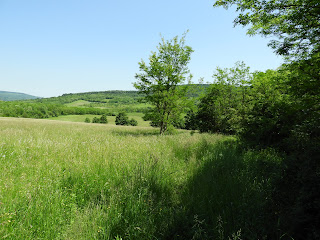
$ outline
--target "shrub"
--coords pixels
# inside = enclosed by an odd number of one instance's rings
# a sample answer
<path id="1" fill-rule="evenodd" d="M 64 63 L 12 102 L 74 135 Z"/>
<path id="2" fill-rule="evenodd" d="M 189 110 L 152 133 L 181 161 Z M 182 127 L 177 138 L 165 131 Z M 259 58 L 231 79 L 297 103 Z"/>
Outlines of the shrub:
<path id="1" fill-rule="evenodd" d="M 132 119 L 129 120 L 129 124 L 132 126 L 137 126 L 138 124 L 137 120 L 136 120 L 132 118 Z"/>
<path id="2" fill-rule="evenodd" d="M 100 119 L 100 123 L 107 124 L 108 122 L 106 115 L 102 115 Z"/>
<path id="3" fill-rule="evenodd" d="M 92 123 L 99 123 L 100 122 L 98 118 L 96 117 L 94 117 L 92 121 Z"/>
<path id="4" fill-rule="evenodd" d="M 118 125 L 129 125 L 129 120 L 127 114 L 123 112 L 119 113 L 116 117 L 115 124 Z"/>
<path id="5" fill-rule="evenodd" d="M 85 121 L 85 123 L 90 123 L 92 121 L 88 118 L 86 118 Z"/>

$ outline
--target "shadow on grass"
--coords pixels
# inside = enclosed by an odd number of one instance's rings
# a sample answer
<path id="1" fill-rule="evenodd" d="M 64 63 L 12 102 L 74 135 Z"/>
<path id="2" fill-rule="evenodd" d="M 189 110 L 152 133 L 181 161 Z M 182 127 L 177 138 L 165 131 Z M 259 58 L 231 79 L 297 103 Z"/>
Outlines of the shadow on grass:
<path id="1" fill-rule="evenodd" d="M 196 153 L 199 166 L 195 171 L 192 177 L 188 181 L 183 192 L 180 197 L 181 204 L 180 209 L 166 235 L 166 239 L 241 239 L 260 239 L 277 238 L 276 233 L 276 222 L 272 215 L 269 203 L 267 200 L 271 194 L 269 181 L 272 176 L 268 172 L 269 169 L 275 169 L 279 164 L 279 160 L 265 159 L 269 157 L 267 153 L 255 154 L 249 154 L 241 152 L 236 142 L 232 140 L 228 140 L 212 145 L 204 141 L 198 149 Z M 261 165 L 261 160 L 265 163 Z"/>
<path id="2" fill-rule="evenodd" d="M 226 139 L 215 144 L 203 140 L 194 150 L 195 162 L 190 162 L 192 167 L 190 176 L 183 185 L 175 182 L 177 178 L 172 174 L 172 169 L 163 166 L 160 159 L 151 154 L 144 162 L 128 169 L 124 165 L 121 171 L 121 178 L 116 177 L 113 172 L 109 172 L 106 178 L 115 178 L 113 183 L 104 192 L 106 201 L 102 201 L 99 196 L 99 192 L 91 192 L 90 196 L 81 196 L 87 203 L 93 201 L 94 205 L 99 205 L 105 215 L 100 225 L 105 227 L 98 239 L 116 239 L 117 235 L 124 239 L 209 239 L 279 239 L 277 232 L 277 220 L 269 200 L 272 192 L 272 180 L 278 176 L 277 170 L 281 162 L 275 153 L 269 151 L 261 152 L 248 151 L 243 153 L 235 140 Z M 181 154 L 179 150 L 176 154 L 182 161 L 192 153 Z M 67 187 L 72 189 L 73 179 L 67 179 Z M 91 185 L 84 190 L 90 192 Z M 101 175 L 105 174 L 102 169 Z"/>
<path id="3" fill-rule="evenodd" d="M 142 130 L 138 129 L 134 129 L 130 130 L 126 128 L 125 130 L 120 129 L 118 130 L 112 130 L 112 134 L 116 136 L 132 136 L 136 137 L 143 136 L 160 136 L 159 129 L 152 129 L 148 130 L 144 129 Z M 176 131 L 172 134 L 164 134 L 167 135 L 178 135 L 184 133 L 182 132 Z"/>
<path id="4" fill-rule="evenodd" d="M 154 129 L 150 130 L 131 130 L 125 129 L 127 130 L 113 130 L 112 133 L 113 135 L 118 136 L 131 136 L 135 137 L 144 136 L 154 136 L 159 135 L 159 131 Z"/>

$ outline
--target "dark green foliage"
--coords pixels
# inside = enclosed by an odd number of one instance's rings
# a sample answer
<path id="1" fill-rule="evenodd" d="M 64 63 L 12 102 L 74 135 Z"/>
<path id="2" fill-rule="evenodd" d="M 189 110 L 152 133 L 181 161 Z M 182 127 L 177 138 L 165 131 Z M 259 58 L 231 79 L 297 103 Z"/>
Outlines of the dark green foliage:
<path id="1" fill-rule="evenodd" d="M 302 151 L 309 145 L 320 142 L 320 123 L 319 125 L 320 114 L 320 54 L 312 56 L 312 59 L 298 61 L 284 66 L 283 71 L 289 72 L 287 79 L 287 84 L 289 85 L 288 92 L 292 98 L 293 106 L 296 112 L 295 115 L 295 120 L 291 130 L 292 138 L 297 140 L 297 144 L 299 145 L 299 149 Z M 292 143 L 290 143 L 291 147 Z"/>
<path id="2" fill-rule="evenodd" d="M 320 91 L 319 79 L 313 77 L 307 71 L 307 67 L 300 69 L 295 66 L 299 63 L 292 63 L 294 64 L 284 65 L 279 71 L 273 71 L 269 70 L 264 73 L 256 73 L 252 82 L 252 85 L 248 92 L 248 99 L 244 113 L 245 117 L 241 119 L 239 126 L 241 127 L 239 134 L 242 139 L 251 145 L 270 146 L 282 149 L 287 152 L 291 152 L 299 148 L 302 152 L 309 145 L 314 142 L 319 142 L 320 131 L 318 121 L 320 118 L 320 101 L 319 97 Z M 320 65 L 313 67 L 312 72 L 317 68 L 320 69 Z M 300 62 L 301 66 L 308 64 Z"/>
<path id="3" fill-rule="evenodd" d="M 92 121 L 92 123 L 100 123 L 100 122 L 99 118 L 95 117 L 94 117 Z"/>
<path id="4" fill-rule="evenodd" d="M 292 105 L 292 101 L 287 92 L 286 84 L 284 80 L 286 77 L 276 71 L 269 70 L 264 73 L 260 72 L 255 73 L 250 87 L 247 92 L 247 99 L 246 106 L 244 109 L 244 116 L 239 123 L 240 128 L 238 132 L 239 135 L 243 141 L 254 146 L 260 145 L 261 146 L 280 146 L 290 133 L 290 128 L 294 124 L 296 112 Z"/>
<path id="5" fill-rule="evenodd" d="M 100 119 L 100 123 L 105 124 L 109 123 L 108 122 L 106 115 L 102 115 Z"/>
<path id="6" fill-rule="evenodd" d="M 123 112 L 119 113 L 116 117 L 115 122 L 116 125 L 129 125 L 129 120 L 127 114 Z"/>
<path id="7" fill-rule="evenodd" d="M 320 166 L 319 162 L 320 156 L 320 145 L 319 142 L 317 144 L 311 143 L 305 147 L 304 151 L 299 150 L 289 154 L 284 163 L 286 167 L 283 171 L 282 175 L 274 185 L 274 191 L 272 196 L 273 206 L 279 217 L 279 228 L 283 229 L 291 235 L 295 239 L 301 240 L 308 239 L 319 239 L 320 235 L 319 225 L 320 223 L 320 195 L 319 191 L 320 187 Z"/>
<path id="8" fill-rule="evenodd" d="M 266 36 L 276 36 L 279 40 L 272 40 L 269 45 L 280 55 L 289 56 L 298 59 L 304 59 L 308 58 L 316 53 L 320 51 L 320 36 L 319 32 L 320 24 L 320 13 L 319 0 L 268 0 L 264 1 L 252 0 L 216 0 L 214 6 L 221 6 L 228 8 L 233 5 L 236 5 L 237 9 L 236 10 L 240 12 L 239 16 L 234 20 L 235 25 L 250 26 L 248 33 L 249 35 L 260 34 Z"/>
<path id="9" fill-rule="evenodd" d="M 86 123 L 90 123 L 92 121 L 88 118 L 86 118 L 85 121 Z"/>
<path id="10" fill-rule="evenodd" d="M 124 112 L 119 113 L 116 117 L 115 124 L 118 125 L 124 125 L 128 126 L 126 125 L 137 126 L 138 124 L 138 122 L 134 119 L 133 118 L 129 120 L 129 119 L 126 113 Z"/>
<path id="11" fill-rule="evenodd" d="M 138 124 L 138 122 L 134 119 L 133 118 L 129 120 L 129 125 L 133 126 L 137 126 Z"/>
<path id="12" fill-rule="evenodd" d="M 195 111 L 189 110 L 186 115 L 184 119 L 185 129 L 191 130 L 195 130 L 199 128 L 198 126 L 197 113 L 196 115 Z"/>
<path id="13" fill-rule="evenodd" d="M 106 115 L 102 115 L 100 118 L 94 117 L 92 121 L 92 123 L 96 123 L 107 124 L 108 122 Z"/>

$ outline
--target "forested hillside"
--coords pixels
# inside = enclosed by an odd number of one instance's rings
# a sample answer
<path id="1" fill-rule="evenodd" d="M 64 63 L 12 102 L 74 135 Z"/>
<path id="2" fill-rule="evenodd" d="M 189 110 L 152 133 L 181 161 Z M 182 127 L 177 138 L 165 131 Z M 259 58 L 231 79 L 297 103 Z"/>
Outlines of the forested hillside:
<path id="1" fill-rule="evenodd" d="M 0 100 L 3 101 L 10 101 L 21 100 L 34 99 L 38 98 L 38 97 L 22 93 L 13 92 L 1 91 L 0 92 Z"/>
<path id="2" fill-rule="evenodd" d="M 116 90 L 112 91 L 106 91 L 79 93 L 73 93 L 63 94 L 62 96 L 47 98 L 39 99 L 34 102 L 49 103 L 64 104 L 71 103 L 77 101 L 82 100 L 90 102 L 102 103 L 115 102 L 119 101 L 122 102 L 137 102 L 139 96 L 137 91 L 127 91 Z"/>
<path id="3" fill-rule="evenodd" d="M 144 102 L 142 98 L 144 96 L 135 91 L 124 91 L 116 90 L 114 91 L 108 91 L 94 92 L 70 94 L 64 94 L 58 97 L 44 98 L 20 101 L 6 102 L 0 102 L 0 116 L 9 117 L 41 118 L 56 117 L 62 115 L 83 115 L 87 114 L 98 115 L 114 115 L 120 112 L 144 112 L 151 106 Z M 191 85 L 189 93 L 189 98 L 196 98 L 205 92 L 205 89 L 210 85 Z"/>

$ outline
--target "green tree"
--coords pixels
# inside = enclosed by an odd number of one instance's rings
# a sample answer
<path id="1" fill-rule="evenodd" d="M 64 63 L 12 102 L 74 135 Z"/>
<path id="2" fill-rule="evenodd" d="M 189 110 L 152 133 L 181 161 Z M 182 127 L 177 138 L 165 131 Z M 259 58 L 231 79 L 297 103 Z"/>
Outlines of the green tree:
<path id="1" fill-rule="evenodd" d="M 117 125 L 129 125 L 129 120 L 127 114 L 125 112 L 121 112 L 116 116 L 115 123 Z"/>
<path id="2" fill-rule="evenodd" d="M 100 123 L 107 124 L 108 122 L 106 115 L 102 115 L 100 119 Z"/>
<path id="3" fill-rule="evenodd" d="M 179 119 L 181 114 L 185 107 L 186 101 L 187 86 L 181 86 L 187 79 L 189 71 L 187 66 L 190 60 L 190 56 L 193 51 L 191 47 L 185 45 L 185 39 L 186 33 L 179 39 L 177 36 L 170 40 L 162 40 L 157 48 L 158 52 L 152 52 L 149 58 L 149 66 L 142 60 L 139 64 L 140 73 L 135 76 L 138 81 L 134 83 L 134 87 L 139 90 L 139 92 L 145 95 L 144 99 L 154 107 L 147 112 L 147 118 L 151 120 L 153 126 L 160 127 L 160 135 L 167 131 L 168 127 L 173 125 L 175 119 Z M 191 75 L 188 76 L 191 80 Z"/>
<path id="4" fill-rule="evenodd" d="M 247 100 L 247 88 L 251 81 L 252 75 L 250 72 L 250 68 L 246 66 L 243 62 L 236 62 L 234 67 L 222 69 L 218 67 L 213 75 L 214 83 L 208 88 L 207 92 L 200 100 L 198 112 L 195 118 L 198 120 L 197 126 L 201 132 L 218 132 L 230 134 L 233 134 L 239 131 L 239 124 L 241 119 L 244 118 L 244 110 Z"/>
<path id="5" fill-rule="evenodd" d="M 290 135 L 292 128 L 297 122 L 297 112 L 292 101 L 292 97 L 288 94 L 287 79 L 288 73 L 272 70 L 268 70 L 265 72 L 254 72 L 250 87 L 247 91 L 247 100 L 244 109 L 244 116 L 240 121 L 240 125 L 238 133 L 241 139 L 252 146 L 282 147 L 285 141 Z"/>
<path id="6" fill-rule="evenodd" d="M 227 9 L 233 5 L 237 6 L 236 11 L 241 12 L 234 21 L 234 25 L 242 25 L 244 26 L 251 25 L 247 32 L 249 35 L 260 34 L 264 36 L 274 36 L 279 40 L 272 40 L 269 44 L 275 51 L 277 54 L 287 56 L 294 58 L 305 59 L 320 51 L 320 7 L 319 0 L 241 0 L 218 0 L 214 3 L 214 7 L 222 6 Z"/>

